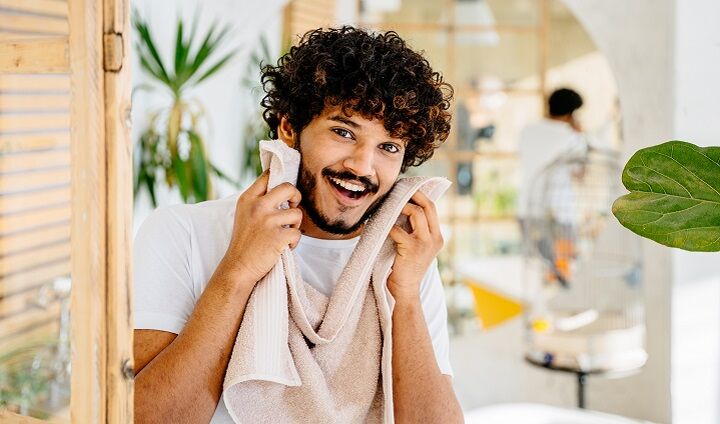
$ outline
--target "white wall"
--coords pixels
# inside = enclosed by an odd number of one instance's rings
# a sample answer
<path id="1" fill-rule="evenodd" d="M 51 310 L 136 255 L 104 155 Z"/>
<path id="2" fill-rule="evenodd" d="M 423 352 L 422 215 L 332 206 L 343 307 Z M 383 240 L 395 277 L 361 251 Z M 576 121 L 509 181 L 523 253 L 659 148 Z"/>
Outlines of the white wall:
<path id="1" fill-rule="evenodd" d="M 720 422 L 720 253 L 694 253 L 673 250 L 673 302 L 672 389 L 673 421 L 679 423 L 707 424 Z M 720 29 L 717 24 L 720 14 L 720 3 L 716 0 L 677 0 L 675 7 L 675 88 L 675 138 L 692 142 L 702 146 L 720 146 L 720 120 L 717 115 L 720 110 Z"/>
<path id="2" fill-rule="evenodd" d="M 173 2 L 163 2 L 147 0 L 135 0 L 133 5 L 150 24 L 160 51 L 168 58 L 173 55 L 176 18 L 182 16 L 187 26 L 194 14 L 200 16 L 198 32 L 203 33 L 216 21 L 233 25 L 234 29 L 228 38 L 227 47 L 238 47 L 239 51 L 235 59 L 222 70 L 206 81 L 190 94 L 205 107 L 209 125 L 203 128 L 209 157 L 218 167 L 232 177 L 238 177 L 241 157 L 242 132 L 248 109 L 248 95 L 239 82 L 246 71 L 248 54 L 256 47 L 260 36 L 265 36 L 278 53 L 281 33 L 281 8 L 286 0 L 267 0 L 261 3 L 240 2 L 229 0 L 217 0 L 210 2 L 201 2 L 197 0 L 180 0 Z M 132 112 L 133 129 L 132 135 L 135 142 L 147 122 L 147 115 L 170 100 L 159 91 L 150 93 L 142 91 L 134 94 Z M 152 209 L 148 196 L 144 193 L 136 200 L 134 220 L 135 231 Z M 139 61 L 133 51 L 133 87 L 147 82 L 148 78 L 139 66 Z M 161 187 L 159 191 L 159 204 L 180 203 L 178 192 L 171 193 Z M 234 189 L 226 183 L 216 184 L 216 196 L 223 197 L 232 194 Z M 222 51 L 216 56 L 222 58 Z"/>
<path id="3" fill-rule="evenodd" d="M 606 56 L 617 81 L 624 126 L 625 144 L 624 156 L 628 158 L 636 149 L 672 138 L 674 109 L 673 40 L 674 29 L 673 0 L 564 0 L 568 6 L 585 26 L 598 47 Z M 644 242 L 643 247 L 645 265 L 644 282 L 646 301 L 648 363 L 640 374 L 620 380 L 592 379 L 588 393 L 590 405 L 596 409 L 659 422 L 669 422 L 671 418 L 670 376 L 671 278 L 670 251 L 651 242 Z"/>

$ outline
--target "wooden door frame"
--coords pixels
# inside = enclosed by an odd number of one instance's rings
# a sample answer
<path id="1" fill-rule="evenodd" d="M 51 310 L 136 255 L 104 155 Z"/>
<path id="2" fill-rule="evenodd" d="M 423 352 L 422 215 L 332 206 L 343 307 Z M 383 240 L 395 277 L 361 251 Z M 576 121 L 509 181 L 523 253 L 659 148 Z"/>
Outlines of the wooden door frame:
<path id="1" fill-rule="evenodd" d="M 129 5 L 127 0 L 69 0 L 71 97 L 72 235 L 72 306 L 71 343 L 73 347 L 71 395 L 71 421 L 81 423 L 132 423 L 132 403 L 133 387 L 131 291 L 132 165 L 132 145 L 129 132 L 130 126 Z"/>
<path id="2" fill-rule="evenodd" d="M 68 0 L 69 37 L 36 40 L 26 39 L 0 43 L 0 72 L 41 73 L 70 73 L 71 85 L 71 248 L 71 337 L 72 359 L 71 390 L 71 422 L 76 423 L 132 423 L 133 389 L 131 290 L 131 239 L 133 195 L 132 182 L 132 145 L 130 137 L 130 101 L 131 87 L 129 57 L 130 42 L 129 0 Z M 0 410 L 0 421 L 19 423 L 44 422 Z"/>

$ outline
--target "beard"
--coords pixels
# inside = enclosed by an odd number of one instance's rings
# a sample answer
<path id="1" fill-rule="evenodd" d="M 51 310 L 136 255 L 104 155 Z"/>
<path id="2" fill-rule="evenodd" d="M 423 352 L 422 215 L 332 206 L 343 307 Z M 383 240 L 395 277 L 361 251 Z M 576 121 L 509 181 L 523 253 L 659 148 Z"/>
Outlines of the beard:
<path id="1" fill-rule="evenodd" d="M 301 200 L 300 205 L 305 213 L 317 227 L 321 230 L 331 234 L 342 235 L 352 234 L 358 230 L 377 210 L 385 201 L 391 190 L 381 196 L 372 203 L 357 222 L 348 222 L 341 217 L 333 220 L 321 211 L 318 206 L 315 189 L 317 185 L 317 179 L 306 167 L 303 160 L 298 136 L 298 141 L 295 146 L 301 153 L 300 167 L 297 185 L 297 189 L 301 192 Z M 357 176 L 347 171 L 340 172 L 334 171 L 328 168 L 324 168 L 321 172 L 323 176 L 344 179 L 356 180 L 362 182 L 368 191 L 367 197 L 376 193 L 379 189 L 378 185 L 373 183 L 369 178 Z M 340 208 L 341 213 L 351 209 L 342 205 Z"/>

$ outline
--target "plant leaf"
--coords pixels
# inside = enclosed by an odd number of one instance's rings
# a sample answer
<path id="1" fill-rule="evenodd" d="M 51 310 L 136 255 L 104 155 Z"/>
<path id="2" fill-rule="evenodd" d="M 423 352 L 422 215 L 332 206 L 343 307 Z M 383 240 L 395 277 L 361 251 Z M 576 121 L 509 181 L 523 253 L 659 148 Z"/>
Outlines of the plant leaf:
<path id="1" fill-rule="evenodd" d="M 181 80 L 184 70 L 185 60 L 187 56 L 187 51 L 186 47 L 184 43 L 183 34 L 183 24 L 182 20 L 178 20 L 176 34 L 175 57 L 174 64 L 175 78 Z"/>
<path id="2" fill-rule="evenodd" d="M 613 213 L 622 225 L 640 235 L 667 246 L 693 251 L 720 251 L 720 147 L 701 148 L 683 141 L 670 141 L 659 145 L 639 150 L 630 158 L 623 171 L 622 182 L 631 193 L 618 198 L 613 205 Z"/>
<path id="3" fill-rule="evenodd" d="M 157 208 L 158 205 L 155 190 L 155 177 L 148 173 L 144 173 L 144 182 L 146 186 L 153 208 Z"/>
<path id="4" fill-rule="evenodd" d="M 208 32 L 199 47 L 194 57 L 190 62 L 192 63 L 188 71 L 189 77 L 195 74 L 210 54 L 213 48 L 212 43 L 212 38 L 214 34 L 215 29 L 215 25 L 213 25 Z"/>
<path id="5" fill-rule="evenodd" d="M 224 173 L 218 168 L 213 164 L 210 162 L 208 162 L 210 168 L 215 175 L 221 179 L 225 180 L 236 188 L 239 188 L 240 184 L 240 182 L 233 179 L 231 177 Z"/>
<path id="6" fill-rule="evenodd" d="M 195 201 L 201 201 L 208 200 L 209 188 L 209 168 L 205 154 L 202 141 L 197 133 L 191 130 L 188 134 L 191 144 L 189 160 L 192 168 L 192 182 L 195 193 Z"/>
<path id="7" fill-rule="evenodd" d="M 134 25 L 142 41 L 141 45 L 148 51 L 152 60 L 157 67 L 158 74 L 162 77 L 161 81 L 169 83 L 169 77 L 164 66 L 161 58 L 155 46 L 153 39 L 146 22 L 142 20 L 142 19 L 136 9 L 133 14 Z"/>
<path id="8" fill-rule="evenodd" d="M 211 76 L 219 70 L 234 56 L 234 51 L 225 56 L 214 65 L 205 72 L 195 83 L 196 85 L 201 83 L 202 81 Z"/>
<path id="9" fill-rule="evenodd" d="M 154 77 L 161 82 L 167 85 L 170 85 L 170 82 L 158 70 L 153 68 L 148 59 L 145 55 L 141 53 L 140 56 L 141 66 Z"/>
<path id="10" fill-rule="evenodd" d="M 187 203 L 189 199 L 190 195 L 191 185 L 189 181 L 189 177 L 190 177 L 186 171 L 186 163 L 180 158 L 178 154 L 173 154 L 172 166 L 174 171 L 177 178 L 178 185 L 183 202 Z"/>

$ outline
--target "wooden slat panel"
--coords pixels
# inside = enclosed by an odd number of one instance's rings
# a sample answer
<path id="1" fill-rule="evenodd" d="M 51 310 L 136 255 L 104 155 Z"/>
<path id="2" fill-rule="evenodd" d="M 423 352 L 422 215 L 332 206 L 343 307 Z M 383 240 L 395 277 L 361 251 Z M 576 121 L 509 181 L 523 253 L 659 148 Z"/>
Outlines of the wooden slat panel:
<path id="1" fill-rule="evenodd" d="M 39 248 L 8 256 L 0 257 L 0 275 L 6 275 L 19 272 L 28 269 L 33 268 L 43 263 L 63 258 L 69 258 L 71 249 L 69 241 L 58 244 Z"/>
<path id="2" fill-rule="evenodd" d="M 18 415 L 14 413 L 4 410 L 0 408 L 0 422 L 4 423 L 15 424 L 47 424 L 47 421 L 25 416 Z"/>
<path id="3" fill-rule="evenodd" d="M 313 11 L 318 15 L 329 16 L 334 17 L 336 2 L 331 0 L 293 0 L 293 12 L 298 11 Z"/>
<path id="4" fill-rule="evenodd" d="M 70 87 L 70 79 L 68 75 L 36 75 L 30 74 L 26 75 L 18 74 L 0 74 L 0 91 L 8 91 L 22 93 L 32 93 L 49 91 L 69 93 Z"/>
<path id="5" fill-rule="evenodd" d="M 45 209 L 16 215 L 4 216 L 0 216 L 0 236 L 5 236 L 16 232 L 28 230 L 70 219 L 70 215 L 71 211 L 69 206 L 58 206 Z"/>
<path id="6" fill-rule="evenodd" d="M 332 26 L 335 21 L 335 2 L 307 0 L 293 0 L 287 7 L 285 29 L 285 37 L 290 39 L 295 44 L 303 34 L 310 30 L 322 27 Z"/>
<path id="7" fill-rule="evenodd" d="M 4 42 L 12 40 L 32 40 L 41 38 L 46 37 L 56 37 L 56 35 L 38 35 L 30 33 L 26 33 L 15 31 L 7 31 L 0 29 L 0 42 Z"/>
<path id="8" fill-rule="evenodd" d="M 68 42 L 67 37 L 58 37 L 56 38 L 45 38 L 33 40 L 23 40 L 7 41 L 0 44 L 0 72 L 10 73 L 21 72 L 46 73 L 65 73 L 69 70 L 68 55 Z"/>
<path id="9" fill-rule="evenodd" d="M 12 154 L 0 154 L 0 174 L 12 172 L 25 171 L 42 168 L 65 166 L 69 166 L 70 162 L 70 154 L 69 149 L 60 149 L 56 150 L 50 150 L 35 152 Z"/>
<path id="10" fill-rule="evenodd" d="M 28 211 L 52 205 L 56 205 L 65 202 L 70 202 L 70 190 L 69 185 L 65 185 L 45 190 L 41 190 L 10 195 L 6 195 L 0 196 L 0 215 L 7 215 L 11 213 L 16 213 L 22 211 Z M 2 249 L 0 249 L 0 254 L 2 253 Z"/>
<path id="11" fill-rule="evenodd" d="M 0 7 L 20 12 L 34 13 L 58 16 L 61 17 L 67 17 L 68 7 L 65 2 L 54 0 L 0 0 Z"/>
<path id="12" fill-rule="evenodd" d="M 62 222 L 57 225 L 39 228 L 35 230 L 2 237 L 0 237 L 0 251 L 4 255 L 14 253 L 57 241 L 70 239 L 70 231 L 69 222 Z"/>
<path id="13" fill-rule="evenodd" d="M 56 278 L 70 275 L 71 264 L 69 260 L 63 260 L 52 263 L 49 263 L 38 268 L 0 278 L 0 296 L 7 296 L 19 291 L 51 281 Z"/>
<path id="14" fill-rule="evenodd" d="M 21 334 L 6 334 L 0 338 L 0 346 L 2 346 L 1 352 L 8 352 L 20 348 L 34 346 L 40 343 L 45 343 L 57 339 L 59 332 L 59 319 L 51 318 L 46 322 L 40 322 L 27 328 Z M 2 418 L 0 414 L 0 423 L 7 423 Z M 9 423 L 16 423 L 16 421 L 9 421 Z M 43 423 L 48 424 L 45 420 Z"/>
<path id="15" fill-rule="evenodd" d="M 63 128 L 70 128 L 70 118 L 69 113 L 48 113 L 46 114 L 4 114 L 0 115 L 0 132 L 23 131 L 36 131 Z"/>
<path id="16" fill-rule="evenodd" d="M 22 329 L 47 320 L 55 318 L 59 319 L 60 308 L 60 304 L 56 303 L 43 310 L 44 309 L 30 309 L 26 312 L 0 321 L 0 337 L 17 332 Z"/>
<path id="17" fill-rule="evenodd" d="M 38 305 L 38 300 L 42 294 L 41 293 L 43 287 L 52 287 L 52 280 L 47 285 L 14 295 L 6 297 L 0 298 L 0 329 L 2 326 L 2 321 L 14 315 L 21 314 L 30 309 L 34 309 L 37 310 L 38 306 L 44 306 L 42 305 Z M 46 306 L 47 306 L 61 302 L 61 300 L 56 298 L 48 298 Z"/>
<path id="18" fill-rule="evenodd" d="M 4 135 L 0 135 L 0 153 L 22 152 L 63 147 L 69 147 L 70 141 L 70 137 L 69 132 L 64 132 L 54 132 L 43 134 Z"/>
<path id="19" fill-rule="evenodd" d="M 46 95 L 6 94 L 0 94 L 0 113 L 10 111 L 20 111 L 57 110 L 69 110 L 70 104 L 70 96 L 65 94 Z"/>
<path id="20" fill-rule="evenodd" d="M 55 169 L 45 171 L 24 173 L 5 175 L 0 178 L 0 194 L 15 193 L 29 190 L 40 189 L 44 187 L 51 187 L 70 182 L 71 169 L 67 168 Z"/>
<path id="21" fill-rule="evenodd" d="M 328 17 L 330 20 L 334 20 L 335 1 L 296 1 L 294 5 L 293 12 L 298 12 L 313 13 L 318 16 Z"/>
<path id="22" fill-rule="evenodd" d="M 23 15 L 18 15 L 0 10 L 0 30 L 15 31 L 20 31 L 28 33 L 35 33 L 39 35 L 47 34 L 58 35 L 68 35 L 68 22 L 66 18 Z"/>

